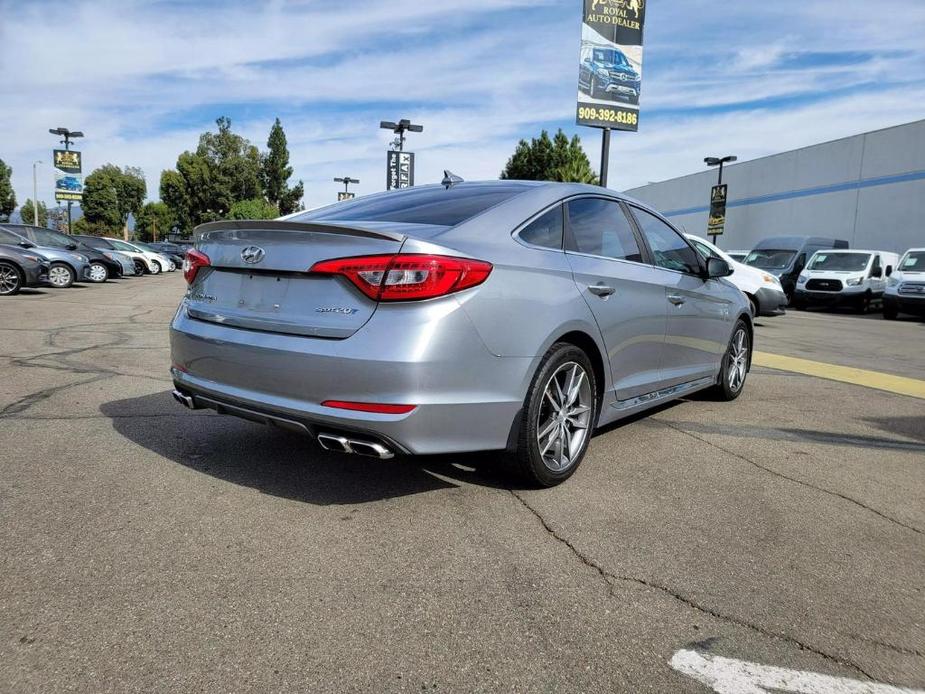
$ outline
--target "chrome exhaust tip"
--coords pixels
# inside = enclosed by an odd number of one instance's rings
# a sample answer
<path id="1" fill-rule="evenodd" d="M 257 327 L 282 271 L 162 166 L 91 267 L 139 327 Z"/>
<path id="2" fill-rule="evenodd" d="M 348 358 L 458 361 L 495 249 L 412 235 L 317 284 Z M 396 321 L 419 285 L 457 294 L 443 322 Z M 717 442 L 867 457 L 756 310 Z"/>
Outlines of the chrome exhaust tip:
<path id="1" fill-rule="evenodd" d="M 178 403 L 191 410 L 198 409 L 192 396 L 186 395 L 175 389 L 171 392 L 173 397 Z"/>
<path id="2" fill-rule="evenodd" d="M 394 453 L 380 442 L 355 439 L 350 439 L 336 434 L 322 433 L 316 437 L 319 444 L 324 450 L 350 454 L 354 454 L 377 458 L 382 460 L 394 458 Z"/>

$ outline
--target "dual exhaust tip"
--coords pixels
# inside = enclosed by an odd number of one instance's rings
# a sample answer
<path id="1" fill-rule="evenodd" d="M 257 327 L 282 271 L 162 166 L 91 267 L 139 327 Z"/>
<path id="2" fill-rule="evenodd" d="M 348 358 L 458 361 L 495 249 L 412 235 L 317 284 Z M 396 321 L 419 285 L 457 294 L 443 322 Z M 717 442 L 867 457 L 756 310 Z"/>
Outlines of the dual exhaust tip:
<path id="1" fill-rule="evenodd" d="M 373 457 L 384 460 L 394 458 L 394 452 L 381 443 L 374 441 L 350 438 L 332 433 L 321 433 L 316 436 L 319 445 L 325 450 L 335 452 Z M 193 397 L 175 389 L 172 393 L 173 398 L 187 409 L 194 410 L 200 409 Z"/>

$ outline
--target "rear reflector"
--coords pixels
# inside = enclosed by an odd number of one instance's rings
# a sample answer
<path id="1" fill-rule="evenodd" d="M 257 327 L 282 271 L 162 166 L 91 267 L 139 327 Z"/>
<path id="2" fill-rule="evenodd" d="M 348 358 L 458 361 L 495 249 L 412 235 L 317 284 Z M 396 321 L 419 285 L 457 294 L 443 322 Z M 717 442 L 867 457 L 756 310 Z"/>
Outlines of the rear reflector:
<path id="1" fill-rule="evenodd" d="M 185 255 L 183 263 L 183 272 L 186 282 L 191 285 L 194 281 L 198 272 L 201 267 L 209 266 L 211 261 L 207 255 L 195 249 L 190 249 Z"/>
<path id="2" fill-rule="evenodd" d="M 358 289 L 371 299 L 379 301 L 404 301 L 434 298 L 479 285 L 487 279 L 493 267 L 488 262 L 450 256 L 408 254 L 367 256 L 336 259 L 318 262 L 310 268 L 310 272 L 324 274 L 339 274 L 351 281 Z"/>
<path id="3" fill-rule="evenodd" d="M 377 403 L 367 403 L 330 400 L 321 403 L 322 406 L 340 409 L 383 414 L 406 414 L 416 409 L 416 405 L 381 404 Z"/>

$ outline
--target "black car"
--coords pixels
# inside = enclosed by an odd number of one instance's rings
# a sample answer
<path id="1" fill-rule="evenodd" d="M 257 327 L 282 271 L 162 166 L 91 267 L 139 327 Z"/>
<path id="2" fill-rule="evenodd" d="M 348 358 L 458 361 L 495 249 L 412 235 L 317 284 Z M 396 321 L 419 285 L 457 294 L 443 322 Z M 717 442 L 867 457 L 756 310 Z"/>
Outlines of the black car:
<path id="1" fill-rule="evenodd" d="M 36 287 L 47 283 L 50 264 L 46 259 L 33 252 L 8 245 L 0 245 L 0 296 L 16 295 L 23 287 Z"/>
<path id="2" fill-rule="evenodd" d="M 186 252 L 186 248 L 177 244 L 169 242 L 151 242 L 144 245 L 171 258 L 178 267 L 182 266 Z"/>
<path id="3" fill-rule="evenodd" d="M 117 260 L 109 256 L 105 252 L 90 246 L 80 239 L 51 229 L 31 225 L 13 224 L 3 224 L 4 227 L 26 238 L 37 245 L 58 248 L 71 251 L 78 251 L 88 257 L 90 268 L 89 281 L 99 283 L 111 278 L 121 278 L 123 274 L 123 267 Z"/>

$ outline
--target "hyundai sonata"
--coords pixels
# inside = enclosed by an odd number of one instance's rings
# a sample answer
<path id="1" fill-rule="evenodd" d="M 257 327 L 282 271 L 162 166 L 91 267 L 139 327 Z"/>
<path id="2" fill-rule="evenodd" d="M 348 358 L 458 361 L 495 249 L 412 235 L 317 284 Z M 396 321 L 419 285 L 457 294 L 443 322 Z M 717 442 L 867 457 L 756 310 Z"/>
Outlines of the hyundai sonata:
<path id="1" fill-rule="evenodd" d="M 725 278 L 731 270 L 722 258 L 703 258 L 671 223 L 649 207 L 606 189 L 577 184 L 504 181 L 454 184 L 449 176 L 445 186 L 425 186 L 378 194 L 303 213 L 281 221 L 228 221 L 203 224 L 183 266 L 189 287 L 171 325 L 173 396 L 188 408 L 206 408 L 311 434 L 326 449 L 383 457 L 499 449 L 532 483 L 549 486 L 568 478 L 581 462 L 595 428 L 664 402 L 708 387 L 729 401 L 741 394 L 750 362 L 753 329 L 747 299 Z"/>

